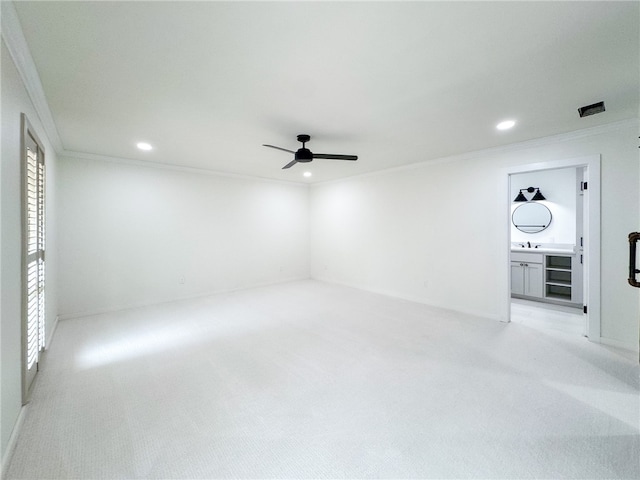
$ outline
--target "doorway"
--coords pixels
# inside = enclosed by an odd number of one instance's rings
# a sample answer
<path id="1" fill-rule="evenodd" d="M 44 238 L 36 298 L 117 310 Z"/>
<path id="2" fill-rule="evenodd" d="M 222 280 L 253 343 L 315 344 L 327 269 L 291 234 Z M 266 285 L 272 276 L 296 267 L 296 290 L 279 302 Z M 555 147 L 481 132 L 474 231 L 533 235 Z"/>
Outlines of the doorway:
<path id="1" fill-rule="evenodd" d="M 600 216 L 600 156 L 596 155 L 574 159 L 538 163 L 510 168 L 508 172 L 508 247 L 509 255 L 507 291 L 508 319 L 540 328 L 550 328 L 588 337 L 591 341 L 600 341 L 600 240 L 599 236 Z M 549 211 L 549 219 L 516 228 L 513 215 L 516 208 L 526 204 L 538 204 L 537 209 Z"/>

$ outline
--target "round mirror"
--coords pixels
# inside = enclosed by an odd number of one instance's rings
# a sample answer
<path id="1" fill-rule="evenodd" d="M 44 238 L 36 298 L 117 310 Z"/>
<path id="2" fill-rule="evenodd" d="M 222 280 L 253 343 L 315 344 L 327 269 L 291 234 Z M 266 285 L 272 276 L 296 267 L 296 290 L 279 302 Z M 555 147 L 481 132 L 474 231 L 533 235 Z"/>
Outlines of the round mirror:
<path id="1" fill-rule="evenodd" d="M 545 205 L 534 202 L 528 202 L 517 207 L 514 211 L 512 217 L 512 221 L 515 227 L 519 230 L 526 233 L 537 233 L 546 229 L 549 225 L 552 218 L 551 211 Z"/>

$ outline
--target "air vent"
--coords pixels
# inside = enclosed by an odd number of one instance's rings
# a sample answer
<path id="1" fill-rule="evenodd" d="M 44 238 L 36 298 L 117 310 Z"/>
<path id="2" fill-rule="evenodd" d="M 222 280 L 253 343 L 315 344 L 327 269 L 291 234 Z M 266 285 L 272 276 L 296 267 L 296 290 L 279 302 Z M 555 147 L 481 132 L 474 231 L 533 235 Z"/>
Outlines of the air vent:
<path id="1" fill-rule="evenodd" d="M 605 111 L 604 102 L 599 102 L 594 104 L 582 107 L 581 106 L 578 110 L 580 117 L 584 117 L 600 113 Z"/>

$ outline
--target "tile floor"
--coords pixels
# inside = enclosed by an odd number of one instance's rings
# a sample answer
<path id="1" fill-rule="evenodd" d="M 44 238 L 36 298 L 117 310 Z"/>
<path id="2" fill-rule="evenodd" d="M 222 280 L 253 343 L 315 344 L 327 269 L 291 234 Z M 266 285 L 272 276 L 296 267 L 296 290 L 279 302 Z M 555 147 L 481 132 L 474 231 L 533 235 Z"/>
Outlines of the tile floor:
<path id="1" fill-rule="evenodd" d="M 511 318 L 512 322 L 540 330 L 552 330 L 578 336 L 586 336 L 585 317 L 580 309 L 578 308 L 543 303 L 513 298 L 511 304 Z"/>

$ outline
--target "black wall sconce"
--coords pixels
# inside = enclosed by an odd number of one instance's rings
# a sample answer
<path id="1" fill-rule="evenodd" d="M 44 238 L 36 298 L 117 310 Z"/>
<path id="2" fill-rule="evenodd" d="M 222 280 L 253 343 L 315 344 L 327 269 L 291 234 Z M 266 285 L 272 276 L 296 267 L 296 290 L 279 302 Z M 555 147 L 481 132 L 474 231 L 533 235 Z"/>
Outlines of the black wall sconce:
<path id="1" fill-rule="evenodd" d="M 520 189 L 519 193 L 513 202 L 519 202 L 536 201 L 547 200 L 540 191 L 539 187 L 529 187 L 525 189 Z M 526 190 L 529 194 L 530 193 L 536 192 L 530 200 L 526 198 L 522 192 Z"/>

